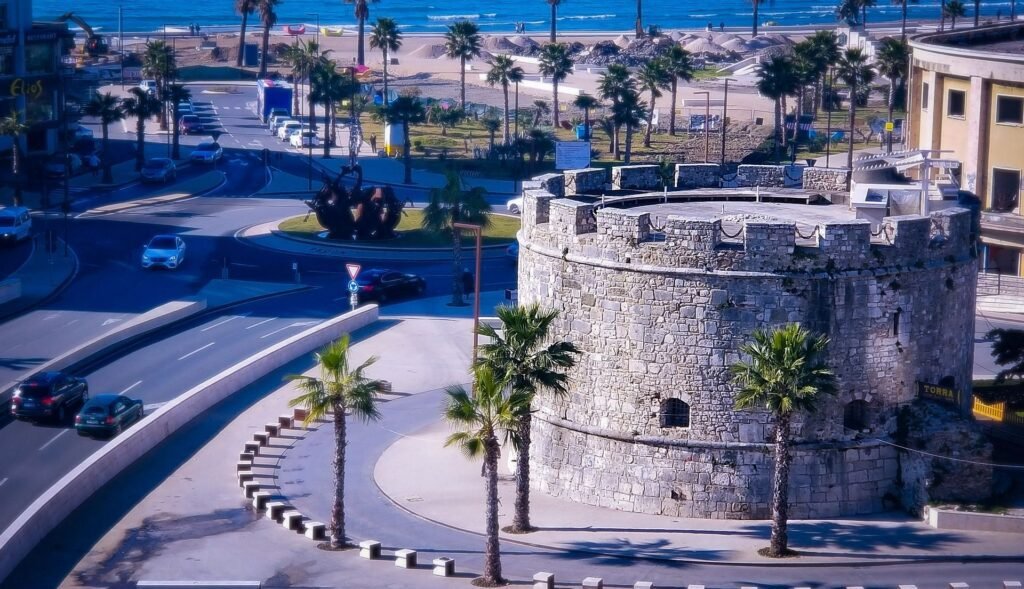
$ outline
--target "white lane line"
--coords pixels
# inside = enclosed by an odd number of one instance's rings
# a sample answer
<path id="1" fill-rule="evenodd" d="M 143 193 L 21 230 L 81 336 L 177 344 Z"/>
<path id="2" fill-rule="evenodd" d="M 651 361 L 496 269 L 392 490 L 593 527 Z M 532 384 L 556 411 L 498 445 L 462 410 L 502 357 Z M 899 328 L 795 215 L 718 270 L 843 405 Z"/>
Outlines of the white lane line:
<path id="1" fill-rule="evenodd" d="M 74 319 L 65 324 L 66 325 L 71 325 L 78 322 L 80 320 L 78 319 Z"/>
<path id="2" fill-rule="evenodd" d="M 211 342 L 203 346 L 178 358 L 179 361 L 187 358 L 208 348 L 212 346 L 216 342 Z"/>
<path id="3" fill-rule="evenodd" d="M 250 326 L 246 327 L 247 330 L 252 329 L 259 326 L 267 323 L 276 319 L 278 318 L 274 317 L 257 323 Z"/>
<path id="4" fill-rule="evenodd" d="M 70 431 L 70 429 L 65 429 L 53 437 L 49 441 L 39 448 L 39 451 L 42 451 L 59 438 Z"/>
<path id="5" fill-rule="evenodd" d="M 266 338 L 285 330 L 295 327 L 302 327 L 312 325 L 318 322 L 313 321 L 307 321 L 305 322 L 296 322 L 268 333 L 264 335 L 260 336 L 260 339 Z"/>
<path id="6" fill-rule="evenodd" d="M 10 479 L 7 477 L 3 478 L 5 479 L 0 480 L 0 487 L 1 487 Z"/>
<path id="7" fill-rule="evenodd" d="M 139 385 L 144 381 L 140 380 L 139 380 L 122 391 L 121 394 L 125 394 Z"/>
<path id="8" fill-rule="evenodd" d="M 246 313 L 241 315 L 232 316 L 219 322 L 204 328 L 199 331 L 204 332 L 224 324 L 239 318 L 246 317 L 251 313 Z"/>

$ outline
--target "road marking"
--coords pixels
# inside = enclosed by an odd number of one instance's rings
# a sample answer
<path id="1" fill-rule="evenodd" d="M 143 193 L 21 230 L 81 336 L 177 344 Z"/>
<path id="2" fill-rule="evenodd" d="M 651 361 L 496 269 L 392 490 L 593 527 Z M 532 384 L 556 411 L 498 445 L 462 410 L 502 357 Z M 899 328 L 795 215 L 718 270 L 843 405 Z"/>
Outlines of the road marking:
<path id="1" fill-rule="evenodd" d="M 199 331 L 204 332 L 224 324 L 239 318 L 246 317 L 250 315 L 250 313 L 246 313 L 241 315 L 232 316 L 219 322 L 204 328 Z"/>
<path id="2" fill-rule="evenodd" d="M 187 358 L 212 346 L 216 342 L 210 342 L 210 343 L 199 348 L 191 352 L 186 354 L 178 359 L 179 361 Z"/>
<path id="3" fill-rule="evenodd" d="M 71 325 L 78 322 L 80 320 L 78 319 L 74 319 L 65 324 L 67 325 Z"/>
<path id="4" fill-rule="evenodd" d="M 139 380 L 122 391 L 121 394 L 125 394 L 139 385 L 144 381 L 140 380 Z"/>
<path id="5" fill-rule="evenodd" d="M 68 433 L 71 429 L 65 429 L 53 437 L 49 441 L 39 448 L 39 451 L 42 451 L 64 434 Z"/>
<path id="6" fill-rule="evenodd" d="M 60 314 L 52 314 L 43 318 L 44 321 L 46 321 L 54 319 L 60 316 L 58 315 Z"/>
<path id="7" fill-rule="evenodd" d="M 267 323 L 276 319 L 278 318 L 276 317 L 268 319 L 267 319 L 247 327 L 246 329 L 252 329 L 259 326 Z"/>
<path id="8" fill-rule="evenodd" d="M 0 480 L 0 487 L 1 487 L 10 479 L 7 477 L 3 478 L 5 479 Z"/>
<path id="9" fill-rule="evenodd" d="M 316 324 L 316 321 L 306 321 L 304 322 L 296 322 L 289 325 L 268 333 L 264 335 L 260 336 L 261 339 L 266 338 L 285 330 L 295 327 L 302 327 Z"/>
<path id="10" fill-rule="evenodd" d="M 103 323 L 102 326 L 106 326 L 117 322 L 122 321 L 122 319 L 108 318 L 110 319 L 106 319 Z"/>

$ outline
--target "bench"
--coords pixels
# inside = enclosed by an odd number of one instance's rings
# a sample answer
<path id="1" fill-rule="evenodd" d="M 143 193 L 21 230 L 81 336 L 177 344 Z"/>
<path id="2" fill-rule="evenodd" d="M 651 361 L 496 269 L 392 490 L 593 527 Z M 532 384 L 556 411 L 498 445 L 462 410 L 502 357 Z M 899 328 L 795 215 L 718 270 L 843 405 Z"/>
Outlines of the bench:
<path id="1" fill-rule="evenodd" d="M 432 562 L 433 568 L 433 576 L 450 577 L 455 574 L 455 560 L 447 557 L 434 558 Z"/>
<path id="2" fill-rule="evenodd" d="M 304 535 L 305 537 L 315 541 L 323 541 L 327 539 L 326 534 L 326 527 L 324 523 L 320 522 L 311 521 L 304 524 Z"/>
<path id="3" fill-rule="evenodd" d="M 259 450 L 261 446 L 259 442 L 253 441 L 246 441 L 244 447 L 245 451 L 253 455 L 254 457 L 259 456 Z"/>
<path id="4" fill-rule="evenodd" d="M 583 580 L 582 585 L 582 589 L 603 589 L 603 579 L 595 577 L 588 577 Z"/>
<path id="5" fill-rule="evenodd" d="M 278 417 L 278 424 L 281 429 L 294 429 L 294 421 L 292 415 L 282 415 Z"/>
<path id="6" fill-rule="evenodd" d="M 252 496 L 252 504 L 255 510 L 259 511 L 265 509 L 266 505 L 269 501 L 271 494 L 270 492 L 262 491 L 255 491 Z"/>
<path id="7" fill-rule="evenodd" d="M 381 554 L 381 543 L 378 541 L 370 540 L 366 540 L 359 543 L 360 550 L 359 555 L 362 558 L 374 560 L 380 558 Z"/>
<path id="8" fill-rule="evenodd" d="M 281 522 L 284 528 L 293 531 L 297 531 L 301 530 L 303 518 L 302 514 L 297 511 L 286 511 L 282 514 L 282 518 Z"/>
<path id="9" fill-rule="evenodd" d="M 277 423 L 269 423 L 265 425 L 265 432 L 270 436 L 275 437 L 279 435 L 282 426 Z"/>
<path id="10" fill-rule="evenodd" d="M 553 573 L 543 572 L 539 572 L 533 575 L 533 589 L 554 589 L 554 584 L 555 582 Z"/>
<path id="11" fill-rule="evenodd" d="M 268 502 L 266 506 L 267 510 L 266 513 L 266 517 L 276 522 L 280 522 L 285 511 L 291 507 L 284 502 L 276 501 L 272 502 Z"/>
<path id="12" fill-rule="evenodd" d="M 260 483 L 253 481 L 243 482 L 242 485 L 244 495 L 247 499 L 251 499 L 256 492 L 260 489 Z"/>
<path id="13" fill-rule="evenodd" d="M 408 569 L 411 568 L 416 568 L 417 564 L 417 553 L 415 550 L 407 549 L 400 549 L 395 552 L 395 566 Z"/>
<path id="14" fill-rule="evenodd" d="M 264 447 L 269 445 L 270 439 L 270 435 L 265 432 L 258 432 L 253 435 L 254 441 L 258 443 L 260 447 Z"/>

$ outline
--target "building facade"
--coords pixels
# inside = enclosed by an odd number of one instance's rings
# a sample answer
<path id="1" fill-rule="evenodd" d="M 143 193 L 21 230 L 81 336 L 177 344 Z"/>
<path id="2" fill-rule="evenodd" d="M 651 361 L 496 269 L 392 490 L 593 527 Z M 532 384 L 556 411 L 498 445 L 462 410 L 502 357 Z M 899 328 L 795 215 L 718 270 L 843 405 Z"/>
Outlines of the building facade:
<path id="1" fill-rule="evenodd" d="M 960 186 L 980 197 L 984 212 L 982 219 L 983 270 L 1024 276 L 1024 218 L 1021 214 L 1021 197 L 1024 190 L 1024 93 L 1024 23 L 1011 23 L 965 30 L 921 35 L 911 40 L 912 58 L 910 77 L 909 124 L 909 148 L 943 150 L 942 157 L 961 160 Z"/>

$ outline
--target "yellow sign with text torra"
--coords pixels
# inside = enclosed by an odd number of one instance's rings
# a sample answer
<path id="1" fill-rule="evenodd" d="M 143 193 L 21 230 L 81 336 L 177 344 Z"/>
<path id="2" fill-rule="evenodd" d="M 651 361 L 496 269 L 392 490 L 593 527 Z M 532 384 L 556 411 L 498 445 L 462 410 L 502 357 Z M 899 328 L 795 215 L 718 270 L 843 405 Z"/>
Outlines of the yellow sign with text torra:
<path id="1" fill-rule="evenodd" d="M 960 392 L 950 387 L 918 382 L 918 397 L 924 399 L 928 399 L 951 404 L 958 405 L 960 401 Z"/>

